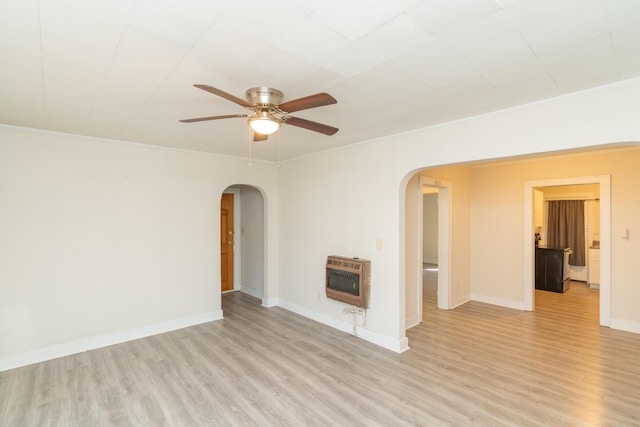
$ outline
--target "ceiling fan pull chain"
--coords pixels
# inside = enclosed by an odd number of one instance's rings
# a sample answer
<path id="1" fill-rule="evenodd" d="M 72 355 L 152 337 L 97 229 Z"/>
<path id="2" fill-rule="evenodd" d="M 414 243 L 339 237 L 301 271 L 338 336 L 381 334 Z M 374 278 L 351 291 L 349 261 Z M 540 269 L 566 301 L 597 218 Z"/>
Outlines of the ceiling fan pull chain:
<path id="1" fill-rule="evenodd" d="M 249 135 L 248 139 L 249 143 L 249 161 L 248 166 L 252 166 L 252 142 L 254 133 L 252 129 L 250 127 L 249 130 Z"/>
<path id="2" fill-rule="evenodd" d="M 281 167 L 281 135 L 283 131 L 281 128 L 279 132 L 277 132 L 277 138 L 278 156 L 278 160 L 277 169 L 280 169 Z"/>

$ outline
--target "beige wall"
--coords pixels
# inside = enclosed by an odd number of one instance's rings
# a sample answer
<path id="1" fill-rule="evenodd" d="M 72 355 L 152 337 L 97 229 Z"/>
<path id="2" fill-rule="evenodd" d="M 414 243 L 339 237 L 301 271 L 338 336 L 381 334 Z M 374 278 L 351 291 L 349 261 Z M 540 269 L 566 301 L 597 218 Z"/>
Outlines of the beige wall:
<path id="1" fill-rule="evenodd" d="M 451 252 L 452 299 L 456 305 L 471 299 L 477 299 L 515 307 L 523 307 L 523 249 L 524 181 L 603 175 L 611 175 L 612 179 L 612 293 L 623 293 L 629 297 L 612 300 L 612 324 L 621 324 L 615 319 L 625 319 L 622 323 L 631 321 L 630 329 L 634 329 L 633 322 L 640 322 L 640 315 L 629 301 L 640 300 L 640 287 L 633 286 L 635 274 L 631 253 L 640 253 L 640 241 L 634 241 L 634 230 L 640 230 L 640 217 L 632 213 L 640 211 L 640 202 L 634 187 L 640 180 L 640 147 L 628 147 L 500 162 L 483 165 L 455 166 L 432 168 L 422 171 L 419 175 L 451 181 L 453 185 Z M 566 187 L 555 192 L 575 192 L 575 188 Z M 628 239 L 621 238 L 627 228 L 630 232 Z M 597 192 L 599 188 L 582 187 Z M 407 261 L 412 255 L 407 251 Z M 407 286 L 407 293 L 414 288 Z M 600 219 L 596 212 L 593 218 Z M 408 185 L 407 194 L 412 189 Z"/>
<path id="2" fill-rule="evenodd" d="M 523 268 L 523 183 L 527 180 L 533 180 L 601 175 L 612 175 L 612 239 L 611 248 L 612 270 L 611 287 L 612 295 L 626 295 L 626 298 L 612 298 L 612 320 L 621 319 L 640 321 L 640 313 L 630 301 L 640 301 L 640 287 L 634 285 L 637 277 L 632 254 L 640 253 L 640 239 L 621 239 L 622 229 L 640 230 L 640 200 L 637 196 L 637 184 L 640 180 L 640 149 L 632 148 L 553 156 L 471 168 L 471 254 L 472 294 L 518 303 L 523 300 L 522 274 Z"/>
<path id="3" fill-rule="evenodd" d="M 423 231 L 422 235 L 423 249 L 423 262 L 438 263 L 438 191 L 423 194 L 423 207 L 422 211 L 423 215 Z"/>

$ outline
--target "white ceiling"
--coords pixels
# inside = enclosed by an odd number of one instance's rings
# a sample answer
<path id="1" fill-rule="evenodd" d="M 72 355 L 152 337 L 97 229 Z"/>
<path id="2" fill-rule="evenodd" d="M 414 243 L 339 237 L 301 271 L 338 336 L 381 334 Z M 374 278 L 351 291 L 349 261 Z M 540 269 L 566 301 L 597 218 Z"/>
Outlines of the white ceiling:
<path id="1" fill-rule="evenodd" d="M 191 86 L 195 83 L 212 85 L 243 99 L 246 88 L 266 85 L 284 91 L 285 101 L 326 91 L 338 99 L 338 104 L 293 113 L 299 117 L 341 128 L 335 136 L 328 136 L 286 125 L 281 133 L 281 159 L 293 158 L 347 144 L 480 114 L 592 87 L 640 76 L 640 0 L 182 0 L 0 0 L 0 123 L 244 157 L 248 155 L 249 133 L 244 118 L 184 124 L 178 119 L 248 112 L 238 105 Z M 252 156 L 268 160 L 278 160 L 277 138 L 272 136 L 267 143 L 254 144 Z"/>

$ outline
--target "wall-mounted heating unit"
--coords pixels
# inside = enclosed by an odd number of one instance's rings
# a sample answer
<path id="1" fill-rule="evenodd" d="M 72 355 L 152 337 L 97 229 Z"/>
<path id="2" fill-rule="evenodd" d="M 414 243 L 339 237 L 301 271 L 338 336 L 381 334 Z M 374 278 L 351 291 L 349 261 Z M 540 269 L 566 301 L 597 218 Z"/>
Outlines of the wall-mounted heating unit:
<path id="1" fill-rule="evenodd" d="M 326 294 L 328 298 L 336 300 L 362 308 L 368 308 L 368 302 L 370 283 L 370 261 L 356 258 L 351 258 L 336 256 L 328 256 L 326 266 Z"/>

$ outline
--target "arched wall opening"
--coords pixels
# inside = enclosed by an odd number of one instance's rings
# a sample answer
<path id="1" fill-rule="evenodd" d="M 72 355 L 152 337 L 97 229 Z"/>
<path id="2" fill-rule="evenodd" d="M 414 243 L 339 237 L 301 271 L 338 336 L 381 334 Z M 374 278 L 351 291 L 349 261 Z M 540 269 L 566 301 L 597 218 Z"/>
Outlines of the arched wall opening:
<path id="1" fill-rule="evenodd" d="M 255 186 L 243 184 L 234 184 L 225 188 L 224 193 L 233 195 L 233 238 L 232 242 L 234 259 L 233 266 L 233 291 L 241 291 L 259 299 L 264 302 L 268 294 L 267 266 L 269 261 L 267 257 L 267 247 L 268 243 L 267 234 L 268 225 L 267 218 L 267 199 L 263 189 Z"/>
<path id="2" fill-rule="evenodd" d="M 601 237 L 602 274 L 600 324 L 626 330 L 640 330 L 632 320 L 635 315 L 624 312 L 635 291 L 624 287 L 634 273 L 633 263 L 629 261 L 630 224 L 634 223 L 637 207 L 634 187 L 639 177 L 635 165 L 640 155 L 640 149 L 636 143 L 612 144 L 592 148 L 467 163 L 458 165 L 436 166 L 409 171 L 401 182 L 400 241 L 400 295 L 402 320 L 399 328 L 410 327 L 410 294 L 415 291 L 411 285 L 418 283 L 417 250 L 411 251 L 411 246 L 419 247 L 410 227 L 411 222 L 417 223 L 419 217 L 418 202 L 409 202 L 417 193 L 420 185 L 415 176 L 424 174 L 451 181 L 455 191 L 452 198 L 451 250 L 451 308 L 471 300 L 522 310 L 533 310 L 533 247 L 531 193 L 536 186 L 591 182 L 599 183 L 602 190 L 600 199 L 610 199 L 610 205 L 602 203 L 601 225 L 602 233 L 611 232 L 611 238 Z"/>
<path id="3" fill-rule="evenodd" d="M 452 183 L 447 180 L 435 178 L 426 169 L 417 172 L 410 178 L 405 190 L 405 251 L 406 261 L 405 266 L 406 272 L 405 287 L 405 327 L 408 329 L 421 323 L 423 318 L 424 282 L 424 271 L 423 266 L 426 259 L 437 266 L 436 302 L 438 309 L 451 309 L 450 269 L 451 213 L 452 189 Z M 436 207 L 429 209 L 429 204 L 425 205 L 425 193 L 434 195 L 436 199 Z M 432 256 L 428 257 L 425 247 L 434 247 Z M 430 224 L 435 229 L 433 234 L 425 233 Z M 433 239 L 432 245 L 428 245 L 427 239 Z"/>

